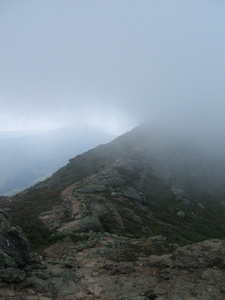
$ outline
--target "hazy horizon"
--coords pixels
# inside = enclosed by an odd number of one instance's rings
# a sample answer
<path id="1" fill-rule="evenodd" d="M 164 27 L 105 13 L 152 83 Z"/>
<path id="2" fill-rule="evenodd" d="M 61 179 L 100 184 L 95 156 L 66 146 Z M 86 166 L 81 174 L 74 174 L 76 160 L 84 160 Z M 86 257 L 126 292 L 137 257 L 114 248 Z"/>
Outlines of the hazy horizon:
<path id="1" fill-rule="evenodd" d="M 224 134 L 225 122 L 225 87 L 224 83 L 225 73 L 225 5 L 223 1 L 164 0 L 154 1 L 144 0 L 140 1 L 130 0 L 119 1 L 97 0 L 60 1 L 46 0 L 17 1 L 13 0 L 0 2 L 0 34 L 1 38 L 0 59 L 1 72 L 0 79 L 0 101 L 1 105 L 0 118 L 0 131 L 17 130 L 45 130 L 68 126 L 86 125 L 98 128 L 116 135 L 126 132 L 147 119 L 151 122 L 153 127 L 162 126 L 180 129 L 190 135 Z"/>

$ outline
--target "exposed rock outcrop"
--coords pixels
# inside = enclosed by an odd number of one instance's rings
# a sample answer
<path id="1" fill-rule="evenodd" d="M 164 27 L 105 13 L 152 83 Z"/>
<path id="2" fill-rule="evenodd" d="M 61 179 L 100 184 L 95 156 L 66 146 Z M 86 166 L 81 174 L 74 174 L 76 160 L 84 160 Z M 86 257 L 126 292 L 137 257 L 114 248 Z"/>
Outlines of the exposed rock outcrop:
<path id="1" fill-rule="evenodd" d="M 30 258 L 29 243 L 26 237 L 21 228 L 16 226 L 12 226 L 6 214 L 3 210 L 0 210 L 0 269 L 9 268 L 21 268 L 25 267 L 28 263 Z"/>
<path id="2" fill-rule="evenodd" d="M 154 236 L 149 238 L 135 239 L 107 233 L 94 232 L 80 235 L 86 237 L 79 242 L 74 242 L 66 234 L 64 239 L 45 250 L 45 258 L 46 262 L 44 266 L 40 264 L 33 268 L 24 268 L 33 258 L 29 251 L 29 245 L 20 228 L 12 227 L 5 213 L 0 210 L 1 238 L 1 253 L 0 298 L 6 300 L 31 300 L 51 300 L 92 299 L 96 298 L 104 300 L 111 299 L 129 300 L 144 299 L 170 300 L 175 299 L 184 300 L 188 299 L 207 300 L 215 299 L 222 300 L 225 295 L 225 285 L 224 281 L 225 271 L 225 240 L 210 240 L 180 248 L 174 244 L 170 244 L 164 236 Z"/>
<path id="3" fill-rule="evenodd" d="M 225 271 L 224 257 L 225 253 L 225 240 L 211 240 L 179 248 L 175 244 L 171 245 L 163 236 L 152 237 L 148 239 L 133 239 L 106 233 L 89 233 L 86 240 L 76 243 L 72 242 L 68 237 L 45 250 L 46 267 L 37 269 L 26 277 L 26 279 L 10 289 L 10 286 L 0 289 L 0 299 L 15 300 L 21 299 L 26 300 L 51 300 L 93 299 L 110 300 L 145 300 L 149 299 L 164 300 L 184 300 L 191 299 L 200 300 L 204 299 L 209 300 L 214 299 L 223 300 L 225 295 L 225 285 L 224 281 Z"/>
<path id="4" fill-rule="evenodd" d="M 7 203 L 12 212 L 25 215 L 29 211 L 40 213 L 39 218 L 50 228 L 58 231 L 51 236 L 54 243 L 44 251 L 46 264 L 23 270 L 27 262 L 27 256 L 19 252 L 17 256 L 5 251 L 2 260 L 6 271 L 2 283 L 12 283 L 3 294 L 0 288 L 0 298 L 18 300 L 71 300 L 78 299 L 145 300 L 149 299 L 166 300 L 200 300 L 225 299 L 225 286 L 224 282 L 225 270 L 225 241 L 211 238 L 224 238 L 225 234 L 224 215 L 225 211 L 224 202 L 224 167 L 215 172 L 218 163 L 211 160 L 212 166 L 208 168 L 208 158 L 197 153 L 189 148 L 177 145 L 169 138 L 153 137 L 139 128 L 117 139 L 108 145 L 100 146 L 71 160 L 69 164 L 43 183 L 13 198 L 13 202 Z M 11 236 L 18 236 L 20 229 L 7 227 L 8 220 L 3 218 L 2 232 L 10 232 Z M 3 238 L 4 251 L 9 244 L 18 249 L 9 238 Z M 179 248 L 178 244 L 189 244 L 189 246 Z M 193 242 L 211 239 L 197 244 Z"/>
<path id="5" fill-rule="evenodd" d="M 3 286 L 7 284 L 11 284 L 20 282 L 25 280 L 26 274 L 24 269 L 27 265 L 31 263 L 32 257 L 29 248 L 29 243 L 26 237 L 21 228 L 16 226 L 12 226 L 8 217 L 4 211 L 0 209 L 0 286 Z"/>

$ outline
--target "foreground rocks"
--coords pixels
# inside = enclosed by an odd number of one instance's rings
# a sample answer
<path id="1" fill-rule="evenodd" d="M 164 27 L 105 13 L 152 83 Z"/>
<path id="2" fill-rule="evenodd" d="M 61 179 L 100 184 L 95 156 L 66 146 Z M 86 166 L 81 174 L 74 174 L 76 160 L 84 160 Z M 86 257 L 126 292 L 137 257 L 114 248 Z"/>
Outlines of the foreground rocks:
<path id="1" fill-rule="evenodd" d="M 0 268 L 7 268 L 14 267 L 21 268 L 25 266 L 28 262 L 30 257 L 29 243 L 25 235 L 20 228 L 15 226 L 11 226 L 11 224 L 6 214 L 3 210 L 0 210 Z"/>
<path id="2" fill-rule="evenodd" d="M 37 255 L 31 254 L 29 250 L 29 243 L 20 228 L 11 226 L 6 214 L 0 210 L 0 299 L 7 300 L 69 300 L 80 299 L 145 300 L 149 299 L 166 300 L 200 300 L 225 299 L 225 240 L 210 240 L 184 247 L 169 243 L 164 236 L 155 236 L 146 225 L 155 217 L 145 204 L 145 195 L 132 188 L 122 185 L 122 180 L 117 173 L 109 178 L 108 173 L 104 173 L 80 184 L 74 184 L 66 189 L 62 194 L 62 204 L 40 215 L 40 219 L 48 226 L 57 230 L 57 235 L 62 239 L 46 249 L 43 254 L 43 259 Z M 127 225 L 121 215 L 125 216 L 135 224 L 146 237 L 137 239 L 129 235 L 125 236 L 107 233 L 108 225 L 118 228 L 121 233 Z M 137 211 L 147 213 L 148 221 L 144 221 L 137 215 Z M 116 209 L 114 202 L 109 200 L 115 199 L 121 203 L 120 210 Z M 124 206 L 128 202 L 133 204 L 132 208 Z M 107 198 L 108 193 L 111 198 Z"/>
<path id="3" fill-rule="evenodd" d="M 3 210 L 0 210 L 0 285 L 4 285 L 4 283 L 20 282 L 20 281 L 24 280 L 26 275 L 23 269 L 30 261 L 31 257 L 31 254 L 29 250 L 29 243 L 26 237 L 21 228 L 15 226 L 11 226 L 11 224 L 6 214 Z"/>
<path id="4" fill-rule="evenodd" d="M 211 240 L 183 247 L 168 243 L 164 237 L 160 236 L 142 239 L 133 239 L 105 233 L 92 233 L 86 234 L 86 240 L 74 243 L 71 238 L 67 237 L 45 250 L 44 255 L 45 265 L 40 265 L 30 270 L 26 270 L 26 276 L 23 280 L 2 286 L 0 290 L 0 299 L 9 300 L 50 300 L 99 299 L 144 300 L 151 299 L 164 300 L 209 299 L 225 299 L 225 284 L 224 280 L 225 272 L 225 240 Z"/>

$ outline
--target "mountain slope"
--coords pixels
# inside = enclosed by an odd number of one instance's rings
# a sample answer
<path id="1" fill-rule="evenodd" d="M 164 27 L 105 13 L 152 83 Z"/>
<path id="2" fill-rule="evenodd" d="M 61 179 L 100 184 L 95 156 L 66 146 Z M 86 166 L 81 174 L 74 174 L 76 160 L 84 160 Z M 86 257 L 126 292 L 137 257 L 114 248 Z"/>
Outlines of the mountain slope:
<path id="1" fill-rule="evenodd" d="M 69 164 L 56 172 L 48 179 L 23 193 L 13 197 L 13 209 L 12 213 L 21 215 L 29 213 L 36 214 L 49 210 L 53 205 L 53 210 L 41 216 L 42 220 L 52 228 L 57 228 L 61 233 L 70 230 L 75 232 L 102 231 L 137 237 L 163 234 L 173 242 L 185 244 L 210 238 L 224 238 L 225 230 L 224 214 L 225 210 L 224 203 L 225 188 L 223 183 L 225 176 L 225 161 L 223 157 L 215 156 L 195 144 L 172 135 L 169 136 L 162 132 L 154 133 L 144 124 L 123 135 L 106 145 L 101 145 L 70 160 Z"/>
<path id="2" fill-rule="evenodd" d="M 12 197 L 0 197 L 0 206 L 7 209 L 13 220 L 13 225 L 20 225 L 27 234 L 33 249 L 42 250 L 46 263 L 37 254 L 23 271 L 13 268 L 1 269 L 0 276 L 4 288 L 0 290 L 0 297 L 15 300 L 20 299 L 75 299 L 117 299 L 126 300 L 143 299 L 224 299 L 224 241 L 225 229 L 224 215 L 225 211 L 224 190 L 225 167 L 222 147 L 216 154 L 206 147 L 192 141 L 159 131 L 155 133 L 146 126 L 142 125 L 123 135 L 108 144 L 99 146 L 71 159 L 67 166 L 60 169 L 49 178 L 29 189 Z M 13 234 L 17 227 L 13 226 L 8 230 L 2 221 L 2 227 L 7 229 L 7 234 Z M 199 243 L 192 242 L 206 240 Z M 181 247 L 185 244 L 194 244 Z"/>

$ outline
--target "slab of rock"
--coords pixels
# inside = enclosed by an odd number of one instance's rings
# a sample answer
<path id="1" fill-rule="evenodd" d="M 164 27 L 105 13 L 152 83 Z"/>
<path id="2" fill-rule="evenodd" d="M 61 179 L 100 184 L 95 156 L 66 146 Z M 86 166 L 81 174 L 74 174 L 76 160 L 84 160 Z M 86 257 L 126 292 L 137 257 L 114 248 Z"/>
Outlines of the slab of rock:
<path id="1" fill-rule="evenodd" d="M 16 226 L 12 226 L 6 214 L 3 210 L 0 210 L 0 269 L 9 268 L 22 268 L 29 263 L 30 256 L 29 243 L 26 237 L 21 228 Z"/>

